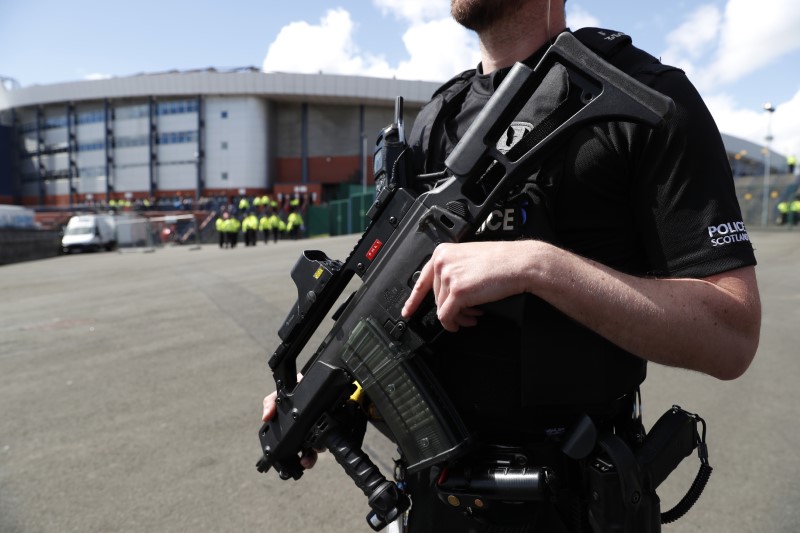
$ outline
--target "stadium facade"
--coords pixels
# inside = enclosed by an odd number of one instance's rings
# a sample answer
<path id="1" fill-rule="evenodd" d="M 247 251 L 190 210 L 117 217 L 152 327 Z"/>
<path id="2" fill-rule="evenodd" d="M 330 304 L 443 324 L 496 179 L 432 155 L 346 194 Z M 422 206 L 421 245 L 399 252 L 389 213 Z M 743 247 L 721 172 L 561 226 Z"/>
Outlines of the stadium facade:
<path id="1" fill-rule="evenodd" d="M 396 96 L 403 96 L 407 129 L 411 127 L 415 114 L 436 88 L 438 83 L 322 74 L 263 73 L 253 68 L 226 71 L 208 70 L 135 75 L 128 77 L 18 88 L 0 87 L 0 182 L 0 202 L 37 206 L 66 206 L 96 200 L 200 198 L 304 193 L 313 204 L 324 200 L 325 193 L 343 183 L 363 183 L 364 170 L 370 183 L 372 152 L 378 131 L 393 121 Z"/>
<path id="2" fill-rule="evenodd" d="M 304 194 L 311 203 L 321 202 L 343 183 L 372 183 L 371 155 L 378 132 L 393 120 L 395 97 L 404 96 L 406 127 L 410 131 L 416 111 L 428 100 L 439 83 L 342 75 L 265 73 L 251 67 L 224 71 L 214 69 L 134 75 L 126 77 L 18 88 L 9 83 L 0 84 L 0 202 L 36 206 L 72 206 L 88 202 L 128 199 L 169 200 L 190 198 Z M 763 147 L 726 135 L 723 136 L 735 176 L 764 173 Z M 785 157 L 772 153 L 771 166 L 774 172 L 785 171 Z"/>

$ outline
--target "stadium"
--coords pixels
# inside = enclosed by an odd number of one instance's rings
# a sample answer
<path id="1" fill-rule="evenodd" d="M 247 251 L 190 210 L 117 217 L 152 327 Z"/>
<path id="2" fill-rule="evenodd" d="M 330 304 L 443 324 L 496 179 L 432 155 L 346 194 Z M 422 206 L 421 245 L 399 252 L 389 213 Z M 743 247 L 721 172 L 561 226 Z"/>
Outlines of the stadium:
<path id="1" fill-rule="evenodd" d="M 18 88 L 0 88 L 0 119 L 4 145 L 1 201 L 32 206 L 72 206 L 94 201 L 151 199 L 162 202 L 180 197 L 191 199 L 270 194 L 308 194 L 313 204 L 331 198 L 340 184 L 362 183 L 365 170 L 369 180 L 371 153 L 378 132 L 393 120 L 395 98 L 403 95 L 409 128 L 417 111 L 439 84 L 352 76 L 263 73 L 251 67 L 227 71 L 208 70 L 144 74 L 127 77 Z"/>

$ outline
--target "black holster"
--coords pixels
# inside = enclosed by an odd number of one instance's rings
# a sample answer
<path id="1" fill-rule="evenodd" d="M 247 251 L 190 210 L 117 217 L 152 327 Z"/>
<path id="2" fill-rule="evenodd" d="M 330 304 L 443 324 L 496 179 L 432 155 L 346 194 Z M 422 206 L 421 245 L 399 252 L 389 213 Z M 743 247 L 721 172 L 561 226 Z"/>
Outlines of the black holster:
<path id="1" fill-rule="evenodd" d="M 615 532 L 624 533 L 657 533 L 661 531 L 662 515 L 656 489 L 677 466 L 687 456 L 700 444 L 703 449 L 701 453 L 702 467 L 708 468 L 704 439 L 700 439 L 697 429 L 698 422 L 703 422 L 699 417 L 674 406 L 659 419 L 648 434 L 643 443 L 634 450 L 618 436 L 611 433 L 604 433 L 599 436 L 595 453 L 588 459 L 586 479 L 589 523 L 595 533 Z"/>

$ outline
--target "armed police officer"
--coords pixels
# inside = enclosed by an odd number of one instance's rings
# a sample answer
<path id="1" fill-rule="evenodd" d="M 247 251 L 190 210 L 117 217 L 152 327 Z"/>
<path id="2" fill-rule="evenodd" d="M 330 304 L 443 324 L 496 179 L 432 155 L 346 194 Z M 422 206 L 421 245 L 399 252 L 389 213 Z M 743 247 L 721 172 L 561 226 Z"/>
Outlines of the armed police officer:
<path id="1" fill-rule="evenodd" d="M 404 478 L 412 502 L 408 531 L 491 531 L 506 528 L 516 531 L 592 531 L 579 473 L 566 466 L 558 439 L 585 414 L 600 430 L 617 432 L 633 447 L 642 435 L 630 416 L 649 361 L 703 372 L 719 379 L 733 379 L 744 373 L 755 355 L 760 331 L 760 300 L 754 271 L 755 259 L 735 197 L 730 170 L 720 135 L 705 105 L 683 73 L 634 48 L 625 34 L 594 29 L 582 32 L 581 40 L 622 70 L 673 99 L 677 111 L 666 125 L 657 129 L 625 122 L 606 122 L 580 129 L 504 201 L 470 242 L 439 245 L 422 270 L 402 315 L 411 318 L 431 291 L 445 332 L 421 354 L 482 446 L 460 461 L 464 471 L 476 470 L 497 457 L 523 457 L 526 464 L 552 465 L 561 491 L 538 501 L 496 501 L 447 499 L 442 490 L 449 474 L 434 467 Z M 567 30 L 562 0 L 450 0 L 453 18 L 479 35 L 482 63 L 445 84 L 418 116 L 410 136 L 417 175 L 440 172 L 448 155 L 517 60 L 534 67 L 556 35 Z M 556 86 L 551 94 L 538 94 L 525 106 L 498 144 L 510 149 L 560 97 Z M 264 400 L 264 420 L 270 419 L 275 411 L 274 394 Z M 313 466 L 313 452 L 302 459 L 305 467 Z M 721 231 L 738 237 L 718 241 Z"/>

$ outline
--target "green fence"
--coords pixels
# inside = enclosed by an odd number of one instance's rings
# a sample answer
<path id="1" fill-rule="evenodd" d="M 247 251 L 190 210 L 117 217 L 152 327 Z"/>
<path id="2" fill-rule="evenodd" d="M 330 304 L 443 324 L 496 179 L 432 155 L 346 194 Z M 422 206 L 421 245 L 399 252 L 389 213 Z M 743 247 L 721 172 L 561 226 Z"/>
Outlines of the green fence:
<path id="1" fill-rule="evenodd" d="M 306 216 L 306 233 L 308 237 L 325 236 L 330 235 L 330 208 L 328 205 L 314 206 L 313 205 L 308 208 Z"/>
<path id="2" fill-rule="evenodd" d="M 330 209 L 330 235 L 342 235 L 363 232 L 369 223 L 366 214 L 374 199 L 374 194 L 368 193 L 355 195 L 343 200 L 337 200 L 329 203 Z"/>
<path id="3" fill-rule="evenodd" d="M 318 206 L 310 206 L 307 213 L 307 236 L 310 237 L 327 235 L 332 236 L 361 233 L 365 230 L 368 224 L 366 213 L 374 201 L 374 191 L 371 190 L 364 194 L 360 186 L 349 191 L 350 196 L 344 199 L 331 201 L 324 205 Z"/>

